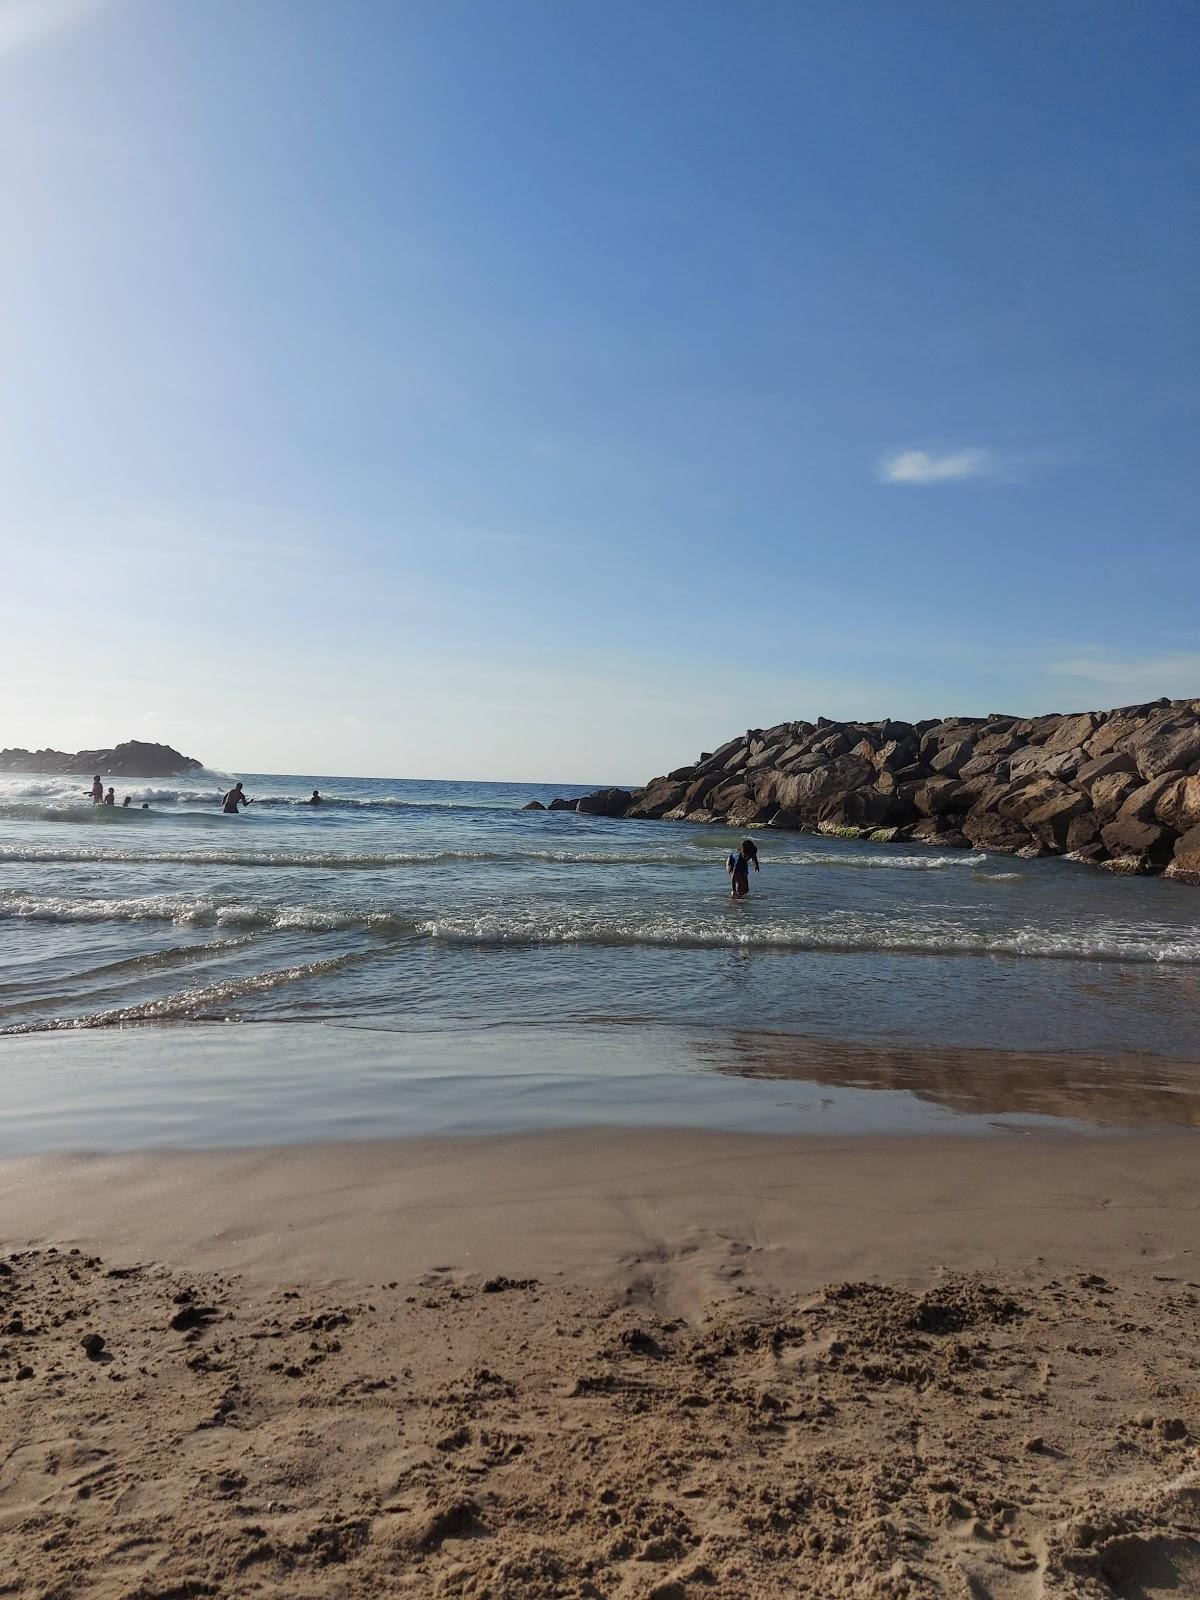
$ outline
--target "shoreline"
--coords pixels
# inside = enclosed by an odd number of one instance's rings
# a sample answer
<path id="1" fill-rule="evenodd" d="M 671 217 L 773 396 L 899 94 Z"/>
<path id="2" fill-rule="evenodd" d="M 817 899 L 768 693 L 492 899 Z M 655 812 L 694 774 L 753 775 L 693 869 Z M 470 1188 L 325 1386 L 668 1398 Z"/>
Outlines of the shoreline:
<path id="1" fill-rule="evenodd" d="M 403 1138 L 478 1138 L 622 1128 L 843 1139 L 873 1136 L 1004 1138 L 1034 1133 L 1083 1139 L 1157 1135 L 1200 1128 L 1200 1063 L 1176 1056 L 901 1044 L 754 1029 L 607 1022 L 396 1030 L 355 1021 L 144 1024 L 126 1029 L 37 1032 L 0 1038 L 0 1159 L 54 1151 L 253 1148 Z"/>

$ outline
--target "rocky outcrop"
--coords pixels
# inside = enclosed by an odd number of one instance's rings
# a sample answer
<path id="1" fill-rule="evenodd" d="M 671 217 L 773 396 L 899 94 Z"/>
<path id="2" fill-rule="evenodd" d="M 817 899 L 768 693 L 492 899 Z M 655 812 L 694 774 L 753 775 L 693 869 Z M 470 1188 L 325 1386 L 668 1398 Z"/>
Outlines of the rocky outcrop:
<path id="1" fill-rule="evenodd" d="M 1200 700 L 1163 700 L 1105 711 L 1023 718 L 995 714 L 907 723 L 886 719 L 872 722 L 798 721 L 752 730 L 633 791 L 610 789 L 550 806 L 604 816 L 722 823 L 739 828 L 792 828 L 889 843 L 915 839 L 947 848 L 968 847 L 1032 857 L 1057 853 L 1131 874 L 1162 872 L 1180 882 L 1200 884 Z"/>
<path id="2" fill-rule="evenodd" d="M 202 770 L 202 763 L 166 745 L 131 740 L 111 748 L 68 753 L 50 749 L 32 751 L 22 748 L 0 749 L 0 772 L 25 772 L 74 776 L 131 777 L 162 777 L 186 774 Z"/>

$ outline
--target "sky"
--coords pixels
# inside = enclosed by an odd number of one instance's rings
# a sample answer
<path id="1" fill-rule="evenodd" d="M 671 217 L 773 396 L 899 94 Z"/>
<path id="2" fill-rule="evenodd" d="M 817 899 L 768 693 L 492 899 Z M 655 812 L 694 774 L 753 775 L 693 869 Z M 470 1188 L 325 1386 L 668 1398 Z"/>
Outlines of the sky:
<path id="1" fill-rule="evenodd" d="M 875 0 L 0 0 L 0 745 L 94 747 L 132 737 L 165 741 L 223 770 L 590 782 L 644 780 L 747 728 L 789 719 L 1046 712 L 1200 694 L 1200 301 L 1200 25 L 1187 0 L 978 3 Z"/>

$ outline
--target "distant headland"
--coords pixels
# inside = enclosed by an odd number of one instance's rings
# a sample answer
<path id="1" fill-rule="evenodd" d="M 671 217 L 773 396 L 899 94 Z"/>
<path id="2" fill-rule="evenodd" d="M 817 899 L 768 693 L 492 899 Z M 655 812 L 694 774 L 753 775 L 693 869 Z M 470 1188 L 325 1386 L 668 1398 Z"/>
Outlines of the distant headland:
<path id="1" fill-rule="evenodd" d="M 131 740 L 106 749 L 86 750 L 70 753 L 47 748 L 33 751 L 22 748 L 0 749 L 0 772 L 29 772 L 76 776 L 159 777 L 182 775 L 202 770 L 203 763 L 182 754 L 168 745 Z"/>
<path id="2" fill-rule="evenodd" d="M 1200 886 L 1200 700 L 1162 700 L 1110 710 L 1020 718 L 998 714 L 919 721 L 838 722 L 823 717 L 750 730 L 636 790 L 603 789 L 576 801 L 555 800 L 552 807 L 608 816 L 804 830 L 883 843 L 916 840 L 946 848 L 966 847 L 1033 857 L 1058 854 L 1128 874 L 1159 873 Z"/>

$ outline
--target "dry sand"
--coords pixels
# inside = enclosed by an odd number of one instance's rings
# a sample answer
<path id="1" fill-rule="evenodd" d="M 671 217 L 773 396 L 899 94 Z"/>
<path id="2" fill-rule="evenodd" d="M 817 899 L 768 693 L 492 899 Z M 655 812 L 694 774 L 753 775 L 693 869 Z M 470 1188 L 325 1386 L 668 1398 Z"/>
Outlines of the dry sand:
<path id="1" fill-rule="evenodd" d="M 655 1132 L 0 1163 L 0 1210 L 9 1271 L 0 1273 L 0 1594 L 174 1600 L 193 1595 L 567 1597 L 1081 1596 L 1135 1600 L 1200 1595 L 1200 1238 L 1195 1137 L 805 1140 Z"/>

